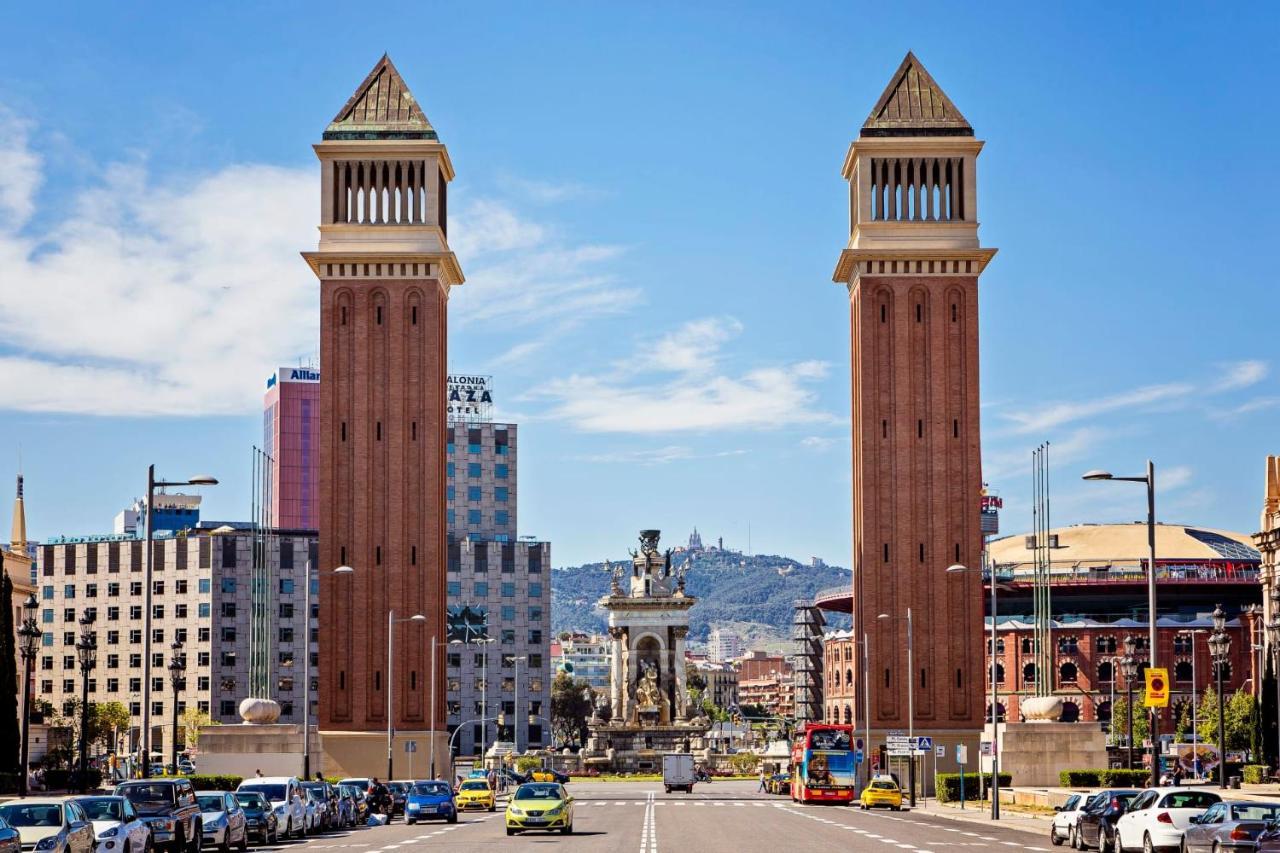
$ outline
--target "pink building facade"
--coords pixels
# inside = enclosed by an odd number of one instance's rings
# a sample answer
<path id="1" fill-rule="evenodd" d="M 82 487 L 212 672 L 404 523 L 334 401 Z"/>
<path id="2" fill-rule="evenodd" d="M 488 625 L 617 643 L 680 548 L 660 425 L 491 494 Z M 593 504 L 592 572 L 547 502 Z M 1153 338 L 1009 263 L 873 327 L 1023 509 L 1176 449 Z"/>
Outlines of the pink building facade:
<path id="1" fill-rule="evenodd" d="M 281 367 L 269 380 L 264 400 L 264 448 L 272 460 L 270 510 L 272 527 L 285 529 L 312 530 L 318 529 L 318 454 L 320 375 L 317 369 L 302 367 Z"/>

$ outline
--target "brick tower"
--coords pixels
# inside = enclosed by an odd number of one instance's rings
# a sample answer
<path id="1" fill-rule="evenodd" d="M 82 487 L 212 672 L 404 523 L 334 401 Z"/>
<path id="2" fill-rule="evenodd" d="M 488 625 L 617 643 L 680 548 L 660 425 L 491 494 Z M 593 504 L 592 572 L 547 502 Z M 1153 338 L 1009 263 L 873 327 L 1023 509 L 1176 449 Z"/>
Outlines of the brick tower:
<path id="1" fill-rule="evenodd" d="M 419 767 L 426 768 L 426 735 L 434 719 L 438 745 L 444 744 L 444 666 L 436 661 L 435 714 L 431 714 L 431 637 L 443 643 L 445 607 L 445 470 L 447 305 L 450 288 L 463 282 L 461 269 L 447 242 L 447 184 L 455 176 L 447 151 L 389 58 L 385 54 L 328 126 L 315 150 L 321 164 L 321 219 L 318 251 L 303 254 L 320 281 L 322 371 L 319 436 L 320 721 L 326 773 L 385 774 L 387 763 L 388 698 L 398 740 L 417 739 Z M 388 680 L 388 615 L 392 609 L 398 618 L 424 614 L 427 621 L 395 624 L 394 677 Z M 352 574 L 334 575 L 339 565 L 353 566 Z"/>
<path id="2" fill-rule="evenodd" d="M 981 575 L 978 325 L 978 277 L 996 251 L 978 245 L 976 161 L 982 145 L 965 119 L 911 52 L 907 54 L 849 149 L 842 171 L 849 183 L 850 236 L 832 278 L 847 287 L 850 301 L 852 373 L 854 636 L 869 635 L 867 672 L 859 678 L 859 689 L 869 688 L 872 751 L 889 731 L 931 736 L 948 750 L 938 769 L 955 770 L 955 743 L 969 744 L 969 769 L 977 768 L 977 741 L 983 722 L 983 607 Z M 914 619 L 913 673 L 907 673 L 907 608 Z M 859 728 L 866 726 L 863 695 L 857 702 Z M 966 573 L 946 573 L 956 562 L 970 568 Z M 909 725 L 909 702 L 914 701 L 914 726 Z"/>

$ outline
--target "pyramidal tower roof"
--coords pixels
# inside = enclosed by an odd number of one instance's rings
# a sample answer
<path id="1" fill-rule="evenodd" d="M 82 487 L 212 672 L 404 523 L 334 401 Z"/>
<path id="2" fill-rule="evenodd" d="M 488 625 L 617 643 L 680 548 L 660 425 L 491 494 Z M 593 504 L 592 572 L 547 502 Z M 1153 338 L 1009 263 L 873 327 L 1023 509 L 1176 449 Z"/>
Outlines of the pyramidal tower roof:
<path id="1" fill-rule="evenodd" d="M 330 140 L 421 139 L 436 140 L 438 136 L 388 55 L 384 54 L 324 131 L 323 139 Z"/>
<path id="2" fill-rule="evenodd" d="M 859 134 L 864 137 L 905 136 L 974 136 L 972 127 L 915 56 L 909 51 L 877 102 Z"/>

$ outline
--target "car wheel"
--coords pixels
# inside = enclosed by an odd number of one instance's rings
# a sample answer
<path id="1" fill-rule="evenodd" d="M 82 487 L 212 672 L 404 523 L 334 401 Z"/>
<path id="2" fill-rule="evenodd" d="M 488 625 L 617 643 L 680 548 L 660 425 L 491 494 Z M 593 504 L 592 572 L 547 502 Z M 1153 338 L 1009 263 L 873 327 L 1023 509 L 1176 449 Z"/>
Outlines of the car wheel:
<path id="1" fill-rule="evenodd" d="M 153 853 L 153 842 L 150 836 L 148 835 L 144 842 L 142 849 L 142 853 Z"/>
<path id="2" fill-rule="evenodd" d="M 1069 831 L 1069 846 L 1073 849 L 1079 850 L 1079 836 L 1077 828 L 1073 826 Z"/>
<path id="3" fill-rule="evenodd" d="M 1099 853 L 1113 853 L 1112 844 L 1105 832 L 1100 829 L 1098 839 L 1098 847 Z"/>
<path id="4" fill-rule="evenodd" d="M 1144 833 L 1143 844 L 1143 849 L 1144 853 L 1155 853 L 1155 848 L 1149 835 Z"/>
<path id="5" fill-rule="evenodd" d="M 452 824 L 456 824 L 458 820 L 457 812 L 453 812 L 455 813 L 450 814 L 447 820 L 448 823 Z"/>
<path id="6" fill-rule="evenodd" d="M 193 831 L 193 837 L 189 845 L 189 849 L 190 853 L 200 853 L 203 847 L 203 832 L 202 823 L 197 822 L 194 826 Z"/>
<path id="7" fill-rule="evenodd" d="M 416 824 L 416 820 L 411 818 L 406 817 L 405 821 L 406 825 L 411 826 Z"/>
<path id="8" fill-rule="evenodd" d="M 249 841 L 247 825 L 242 828 L 241 838 L 237 848 L 243 853 L 249 848 Z"/>
<path id="9" fill-rule="evenodd" d="M 1053 846 L 1062 846 L 1065 840 L 1059 837 L 1058 830 L 1056 826 L 1051 825 L 1050 830 L 1050 841 Z"/>

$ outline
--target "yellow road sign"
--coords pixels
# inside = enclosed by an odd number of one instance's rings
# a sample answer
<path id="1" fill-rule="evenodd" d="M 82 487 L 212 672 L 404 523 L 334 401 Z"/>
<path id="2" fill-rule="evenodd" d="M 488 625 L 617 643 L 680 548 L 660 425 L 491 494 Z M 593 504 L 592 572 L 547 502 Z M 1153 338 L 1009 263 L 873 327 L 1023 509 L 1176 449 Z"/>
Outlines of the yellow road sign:
<path id="1" fill-rule="evenodd" d="M 1169 688 L 1168 671 L 1164 668 L 1147 668 L 1145 672 L 1145 693 L 1144 706 L 1151 708 L 1163 708 L 1169 706 Z"/>

